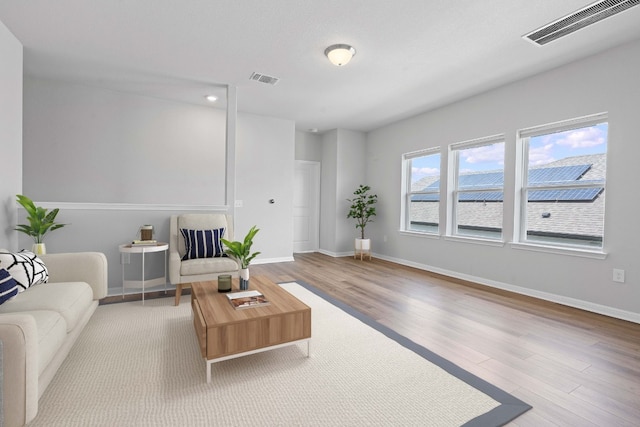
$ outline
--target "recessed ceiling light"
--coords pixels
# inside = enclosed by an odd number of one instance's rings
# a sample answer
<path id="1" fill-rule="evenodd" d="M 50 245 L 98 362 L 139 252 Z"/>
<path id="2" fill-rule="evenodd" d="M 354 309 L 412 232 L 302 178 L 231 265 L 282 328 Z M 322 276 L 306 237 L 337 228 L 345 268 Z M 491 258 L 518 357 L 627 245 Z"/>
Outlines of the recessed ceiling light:
<path id="1" fill-rule="evenodd" d="M 213 95 L 208 95 L 204 97 L 210 102 L 214 102 L 217 101 L 218 97 Z"/>

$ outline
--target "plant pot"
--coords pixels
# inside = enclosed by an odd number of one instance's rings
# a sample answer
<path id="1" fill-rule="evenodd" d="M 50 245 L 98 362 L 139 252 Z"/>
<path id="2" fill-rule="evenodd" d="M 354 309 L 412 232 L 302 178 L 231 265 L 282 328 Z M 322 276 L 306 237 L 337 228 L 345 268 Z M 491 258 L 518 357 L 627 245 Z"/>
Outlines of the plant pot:
<path id="1" fill-rule="evenodd" d="M 248 290 L 249 288 L 249 280 L 250 276 L 248 267 L 243 269 L 240 269 L 239 274 L 239 282 L 240 290 Z"/>
<path id="2" fill-rule="evenodd" d="M 355 245 L 354 258 L 357 258 L 358 255 L 360 255 L 360 259 L 362 260 L 364 256 L 368 256 L 371 260 L 371 239 L 360 239 L 356 238 L 355 241 Z"/>
<path id="3" fill-rule="evenodd" d="M 46 248 L 44 243 L 34 243 L 32 246 L 32 252 L 37 255 L 42 255 L 46 254 Z"/>

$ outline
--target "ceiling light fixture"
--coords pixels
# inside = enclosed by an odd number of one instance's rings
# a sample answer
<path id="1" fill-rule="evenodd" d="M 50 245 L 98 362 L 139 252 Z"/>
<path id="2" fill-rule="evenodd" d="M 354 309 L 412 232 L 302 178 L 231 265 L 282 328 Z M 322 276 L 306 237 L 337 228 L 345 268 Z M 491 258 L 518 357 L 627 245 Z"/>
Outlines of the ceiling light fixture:
<path id="1" fill-rule="evenodd" d="M 214 102 L 217 101 L 218 97 L 213 95 L 209 95 L 205 96 L 206 100 L 210 102 Z"/>
<path id="2" fill-rule="evenodd" d="M 335 44 L 330 46 L 325 49 L 324 53 L 330 61 L 332 63 L 337 66 L 342 66 L 347 64 L 355 54 L 356 52 L 355 48 L 349 45 L 345 44 Z"/>

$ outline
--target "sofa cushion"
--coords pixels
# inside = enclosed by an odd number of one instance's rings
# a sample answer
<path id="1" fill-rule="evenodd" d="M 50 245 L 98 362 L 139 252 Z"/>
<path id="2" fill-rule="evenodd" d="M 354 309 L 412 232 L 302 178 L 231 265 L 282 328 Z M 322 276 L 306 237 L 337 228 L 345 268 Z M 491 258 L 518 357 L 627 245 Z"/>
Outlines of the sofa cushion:
<path id="1" fill-rule="evenodd" d="M 0 268 L 0 305 L 6 301 L 14 297 L 18 294 L 18 285 L 17 283 L 6 269 Z"/>
<path id="2" fill-rule="evenodd" d="M 22 292 L 31 286 L 42 283 L 48 282 L 48 271 L 43 261 L 32 252 L 23 250 L 17 253 L 7 252 L 0 253 L 0 267 L 7 270 L 19 285 L 18 291 Z"/>
<path id="3" fill-rule="evenodd" d="M 87 284 L 83 282 L 64 282 L 60 283 L 50 283 L 30 288 L 13 299 L 0 306 L 0 313 L 8 313 L 29 311 L 36 310 L 48 310 L 58 312 L 63 318 L 66 323 L 66 332 L 72 331 L 78 324 L 82 316 L 86 311 L 88 307 L 92 304 L 93 294 L 91 287 Z"/>
<path id="4" fill-rule="evenodd" d="M 224 237 L 225 227 L 213 229 L 205 229 L 199 230 L 182 228 L 180 231 L 184 239 L 185 247 L 185 254 L 182 258 L 182 260 L 217 257 L 224 256 L 224 250 L 220 239 Z"/>
<path id="5" fill-rule="evenodd" d="M 27 314 L 32 316 L 35 320 L 38 334 L 38 375 L 40 375 L 44 370 L 56 354 L 64 342 L 67 336 L 66 323 L 64 319 L 58 312 L 47 310 L 24 311 L 22 314 Z"/>
<path id="6" fill-rule="evenodd" d="M 209 258 L 197 259 L 182 261 L 180 268 L 180 275 L 184 276 L 217 273 L 234 271 L 238 270 L 238 265 L 233 259 L 226 257 L 220 258 Z"/>

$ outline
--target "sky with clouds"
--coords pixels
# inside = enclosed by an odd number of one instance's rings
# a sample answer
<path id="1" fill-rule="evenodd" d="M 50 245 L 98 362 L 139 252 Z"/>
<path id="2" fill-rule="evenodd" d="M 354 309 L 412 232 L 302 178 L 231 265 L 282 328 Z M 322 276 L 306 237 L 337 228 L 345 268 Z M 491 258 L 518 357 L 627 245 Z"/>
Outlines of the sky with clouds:
<path id="1" fill-rule="evenodd" d="M 608 140 L 607 136 L 608 126 L 606 122 L 597 125 L 561 132 L 534 137 L 529 139 L 529 167 L 538 166 L 569 157 L 606 153 Z M 461 172 L 467 172 L 501 170 L 504 166 L 504 143 L 461 150 L 459 154 L 460 163 L 459 167 Z M 440 154 L 431 155 L 412 159 L 412 183 L 426 176 L 440 176 Z"/>

